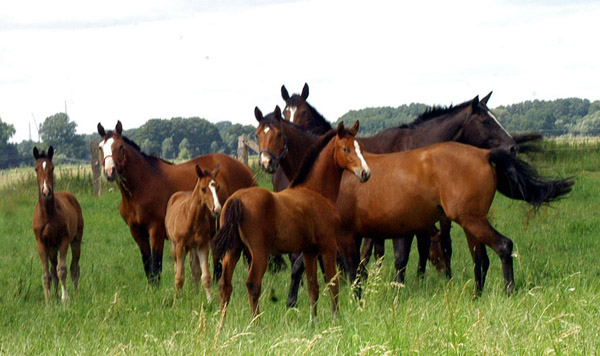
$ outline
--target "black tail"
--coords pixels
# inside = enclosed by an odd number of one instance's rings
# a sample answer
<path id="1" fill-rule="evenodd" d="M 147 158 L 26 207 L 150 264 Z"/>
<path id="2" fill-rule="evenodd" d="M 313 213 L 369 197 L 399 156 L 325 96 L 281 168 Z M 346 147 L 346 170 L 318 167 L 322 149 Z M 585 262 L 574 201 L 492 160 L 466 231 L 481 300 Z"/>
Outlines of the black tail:
<path id="1" fill-rule="evenodd" d="M 513 155 L 500 149 L 490 151 L 489 158 L 490 162 L 494 164 L 497 177 L 497 190 L 504 195 L 513 199 L 523 200 L 531 204 L 536 208 L 557 199 L 570 192 L 574 182 L 570 179 L 546 180 L 536 172 L 535 167 L 517 158 Z"/>
<path id="2" fill-rule="evenodd" d="M 532 152 L 538 152 L 542 150 L 536 144 L 543 139 L 543 135 L 533 132 L 528 134 L 517 135 L 513 136 L 513 138 L 517 144 L 519 153 Z"/>
<path id="3" fill-rule="evenodd" d="M 242 217 L 242 202 L 237 198 L 227 201 L 222 212 L 224 219 L 223 223 L 217 235 L 213 240 L 212 246 L 213 248 L 213 252 L 218 260 L 221 260 L 228 250 L 243 249 L 243 243 L 240 236 L 238 227 Z"/>

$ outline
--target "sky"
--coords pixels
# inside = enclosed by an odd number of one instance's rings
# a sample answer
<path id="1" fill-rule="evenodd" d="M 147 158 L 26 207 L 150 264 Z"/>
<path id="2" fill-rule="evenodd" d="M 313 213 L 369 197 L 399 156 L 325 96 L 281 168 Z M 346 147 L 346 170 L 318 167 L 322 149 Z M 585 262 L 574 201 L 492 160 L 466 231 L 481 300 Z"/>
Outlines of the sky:
<path id="1" fill-rule="evenodd" d="M 266 0 L 256 1 L 110 0 L 98 1 L 62 0 L 45 1 L 19 0 L 0 4 L 0 119 L 15 126 L 16 132 L 11 141 L 16 143 L 28 138 L 37 139 L 34 120 L 39 124 L 47 117 L 64 110 L 77 125 L 77 133 L 94 133 L 98 122 L 111 129 L 120 119 L 125 129 L 139 127 L 149 119 L 199 116 L 212 122 L 225 121 L 255 125 L 254 106 L 266 113 L 284 104 L 279 91 L 284 84 L 290 93 L 299 93 L 306 82 L 310 88 L 309 102 L 331 122 L 351 110 L 380 106 L 398 106 L 415 102 L 436 105 L 456 104 L 493 91 L 490 107 L 537 99 L 542 100 L 572 97 L 600 100 L 600 1 L 574 0 L 391 1 L 371 0 Z"/>

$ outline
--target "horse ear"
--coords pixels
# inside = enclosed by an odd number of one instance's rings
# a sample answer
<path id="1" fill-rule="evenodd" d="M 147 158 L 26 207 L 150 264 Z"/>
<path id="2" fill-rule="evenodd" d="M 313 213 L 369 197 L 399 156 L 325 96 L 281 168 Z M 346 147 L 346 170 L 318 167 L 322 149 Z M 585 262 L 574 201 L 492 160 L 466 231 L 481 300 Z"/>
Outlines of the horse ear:
<path id="1" fill-rule="evenodd" d="M 275 108 L 274 113 L 273 111 L 274 117 L 277 121 L 281 121 L 282 117 L 281 116 L 281 111 L 278 105 Z"/>
<path id="2" fill-rule="evenodd" d="M 217 164 L 214 168 L 211 173 L 211 176 L 216 179 L 216 178 L 218 175 L 220 171 L 220 163 L 217 163 Z"/>
<path id="3" fill-rule="evenodd" d="M 195 165 L 195 167 L 196 173 L 199 178 L 203 178 L 205 175 L 201 168 L 197 165 Z"/>
<path id="4" fill-rule="evenodd" d="M 287 102 L 288 99 L 289 101 L 289 94 L 285 86 L 286 85 L 282 85 L 281 89 L 281 93 L 283 100 Z"/>
<path id="5" fill-rule="evenodd" d="M 120 121 L 119 119 L 116 125 L 115 131 L 120 135 L 122 134 L 122 125 Z"/>
<path id="6" fill-rule="evenodd" d="M 48 157 L 51 161 L 54 153 L 54 151 L 53 146 L 50 146 L 48 150 Z"/>
<path id="7" fill-rule="evenodd" d="M 477 111 L 479 104 L 479 97 L 477 96 L 472 100 L 471 105 L 471 111 L 472 113 Z"/>
<path id="8" fill-rule="evenodd" d="M 35 146 L 34 145 L 33 151 L 33 155 L 36 160 L 38 159 L 40 155 L 39 152 L 38 148 Z"/>
<path id="9" fill-rule="evenodd" d="M 344 124 L 343 121 L 339 123 L 337 129 L 337 134 L 338 136 L 342 136 L 345 130 Z"/>
<path id="10" fill-rule="evenodd" d="M 100 124 L 102 123 L 98 123 L 97 128 L 98 132 L 101 137 L 104 137 L 106 134 L 104 127 Z"/>
<path id="11" fill-rule="evenodd" d="M 492 91 L 490 91 L 480 102 L 486 106 L 487 106 L 487 103 L 492 94 Z"/>
<path id="12" fill-rule="evenodd" d="M 359 121 L 357 120 L 353 126 L 349 131 L 355 136 L 358 132 L 359 128 Z"/>
<path id="13" fill-rule="evenodd" d="M 260 121 L 263 119 L 263 115 L 262 113 L 258 107 L 255 107 L 254 114 L 255 114 L 255 118 L 256 118 L 258 122 L 262 122 Z"/>
<path id="14" fill-rule="evenodd" d="M 301 96 L 305 101 L 309 95 L 309 88 L 307 83 L 305 83 L 302 91 Z"/>

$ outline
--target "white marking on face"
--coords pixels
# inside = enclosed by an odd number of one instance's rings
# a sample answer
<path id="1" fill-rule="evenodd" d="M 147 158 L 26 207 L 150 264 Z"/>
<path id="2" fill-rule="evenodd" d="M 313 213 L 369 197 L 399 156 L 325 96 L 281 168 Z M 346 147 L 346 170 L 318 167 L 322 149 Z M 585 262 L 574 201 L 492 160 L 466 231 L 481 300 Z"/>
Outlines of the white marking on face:
<path id="1" fill-rule="evenodd" d="M 368 173 L 370 172 L 370 169 L 365 160 L 361 152 L 360 147 L 357 141 L 354 141 L 354 145 L 356 153 L 359 158 L 361 162 L 361 165 L 364 171 Z"/>
<path id="2" fill-rule="evenodd" d="M 270 127 L 266 127 L 264 130 L 265 135 L 266 134 L 270 131 Z"/>
<path id="3" fill-rule="evenodd" d="M 267 165 L 270 161 L 270 157 L 264 152 L 263 151 L 260 155 L 260 163 L 261 165 L 266 167 Z"/>
<path id="4" fill-rule="evenodd" d="M 45 160 L 42 164 L 43 169 L 45 172 L 47 164 Z"/>
<path id="5" fill-rule="evenodd" d="M 49 188 L 47 182 L 47 180 L 44 180 L 42 188 L 42 192 L 44 195 L 48 195 L 49 193 Z"/>
<path id="6" fill-rule="evenodd" d="M 286 107 L 286 111 L 288 111 L 289 115 L 289 121 L 291 121 L 293 122 L 296 110 L 297 110 L 297 107 L 291 106 L 287 108 Z"/>
<path id="7" fill-rule="evenodd" d="M 104 168 L 106 172 L 112 172 L 112 171 L 115 167 L 115 163 L 112 157 L 112 147 L 114 142 L 114 138 L 109 138 L 109 139 L 99 145 L 102 149 L 104 161 Z"/>
<path id="8" fill-rule="evenodd" d="M 489 110 L 487 111 L 488 115 L 492 117 L 493 119 L 498 125 L 508 136 L 512 138 L 512 134 L 511 136 L 508 132 L 502 125 L 494 114 Z"/>
<path id="9" fill-rule="evenodd" d="M 221 205 L 218 198 L 216 190 L 216 184 L 214 180 L 210 180 L 212 181 L 209 184 L 209 188 L 211 192 L 213 197 L 214 205 L 213 211 L 214 211 L 217 213 L 221 211 Z"/>

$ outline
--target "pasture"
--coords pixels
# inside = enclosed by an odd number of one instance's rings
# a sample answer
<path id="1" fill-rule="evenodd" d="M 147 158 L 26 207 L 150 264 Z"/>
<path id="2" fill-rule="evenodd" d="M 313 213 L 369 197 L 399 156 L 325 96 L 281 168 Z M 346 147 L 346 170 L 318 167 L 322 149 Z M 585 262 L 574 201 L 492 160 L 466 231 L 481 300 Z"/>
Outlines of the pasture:
<path id="1" fill-rule="evenodd" d="M 166 244 L 161 286 L 149 287 L 141 265 L 140 253 L 118 212 L 121 196 L 114 184 L 106 184 L 101 197 L 93 196 L 89 172 L 64 170 L 56 179 L 56 189 L 73 191 L 81 204 L 86 225 L 83 236 L 79 293 L 73 294 L 69 276 L 68 288 L 72 299 L 64 305 L 57 299 L 46 305 L 41 282 L 41 267 L 31 226 L 32 215 L 37 196 L 33 172 L 0 186 L 0 354 L 12 355 L 99 354 L 121 355 L 156 354 L 257 355 L 367 355 L 398 354 L 593 354 L 600 350 L 600 268 L 598 263 L 600 248 L 600 143 L 577 144 L 545 142 L 546 153 L 528 155 L 548 175 L 575 176 L 576 183 L 569 197 L 533 213 L 525 203 L 512 201 L 497 193 L 490 215 L 495 227 L 514 241 L 515 251 L 514 265 L 516 290 L 512 296 L 506 297 L 500 262 L 496 254 L 488 250 L 491 265 L 481 298 L 473 299 L 473 266 L 462 229 L 453 226 L 453 279 L 449 281 L 429 266 L 423 281 L 416 277 L 416 245 L 411 255 L 405 286 L 392 283 L 394 272 L 391 243 L 387 242 L 386 256 L 380 267 L 371 262 L 362 301 L 355 300 L 347 283 L 342 282 L 340 288 L 340 314 L 332 319 L 329 309 L 329 298 L 319 275 L 321 284 L 317 323 L 310 324 L 306 289 L 301 287 L 298 307 L 287 310 L 285 304 L 289 279 L 289 267 L 281 273 L 264 275 L 261 314 L 257 320 L 251 320 L 245 284 L 246 272 L 242 261 L 234 274 L 232 301 L 225 322 L 221 323 L 215 284 L 212 303 L 207 303 L 204 292 L 194 290 L 188 265 L 182 295 L 175 300 L 173 262 Z M 254 169 L 262 185 L 269 184 L 268 177 Z"/>

